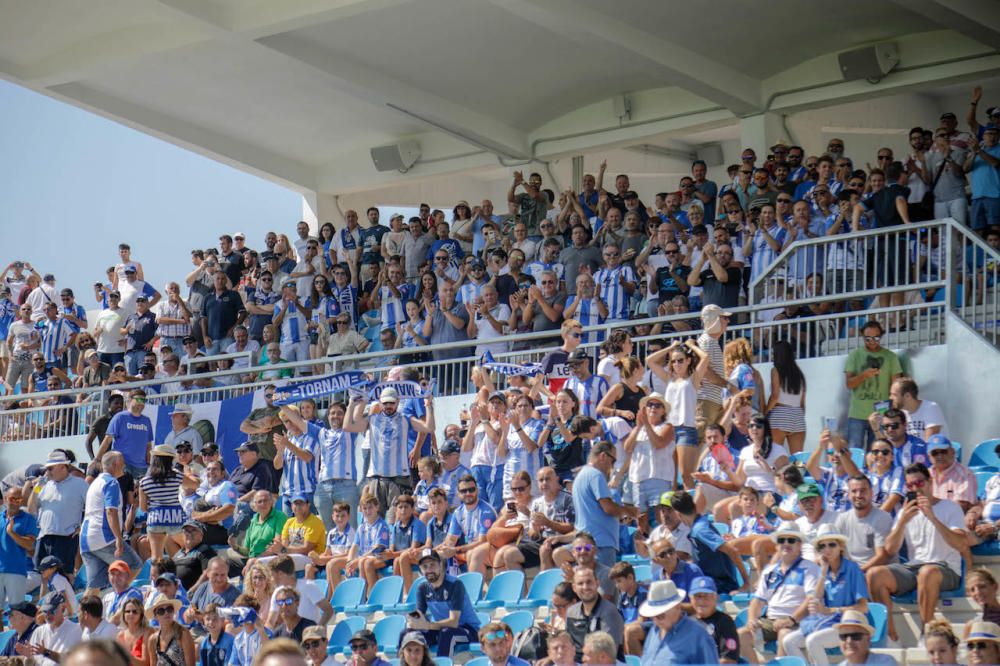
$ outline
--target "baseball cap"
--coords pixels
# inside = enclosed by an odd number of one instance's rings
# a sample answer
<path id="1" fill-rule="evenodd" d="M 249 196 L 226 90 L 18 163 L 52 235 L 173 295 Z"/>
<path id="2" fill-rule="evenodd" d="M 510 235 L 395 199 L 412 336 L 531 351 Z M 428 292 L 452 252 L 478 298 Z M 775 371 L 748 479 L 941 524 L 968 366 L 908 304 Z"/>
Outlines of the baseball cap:
<path id="1" fill-rule="evenodd" d="M 623 199 L 637 199 L 639 198 L 638 194 L 634 191 L 630 190 L 626 192 L 625 192 L 623 196 Z"/>
<path id="2" fill-rule="evenodd" d="M 706 236 L 708 233 L 708 229 L 706 225 L 702 224 L 692 226 L 691 233 L 693 235 L 705 234 Z"/>
<path id="3" fill-rule="evenodd" d="M 291 503 L 298 503 L 296 502 L 309 503 L 309 498 L 305 494 L 299 493 L 297 494 L 293 494 L 290 498 Z"/>
<path id="4" fill-rule="evenodd" d="M 421 553 L 420 558 L 418 561 L 418 565 L 429 559 L 439 562 L 442 562 L 441 557 L 438 552 L 430 548 L 424 548 Z"/>
<path id="5" fill-rule="evenodd" d="M 719 306 L 714 304 L 710 304 L 703 307 L 701 311 L 701 317 L 705 332 L 711 334 L 717 332 L 723 317 L 731 317 L 732 313 L 724 310 Z"/>
<path id="6" fill-rule="evenodd" d="M 199 521 L 193 520 L 188 520 L 182 525 L 182 529 L 192 528 L 200 531 L 205 534 L 206 531 L 206 526 Z"/>
<path id="7" fill-rule="evenodd" d="M 822 493 L 817 485 L 813 483 L 803 483 L 796 488 L 797 497 L 799 501 L 809 498 L 815 498 L 822 497 Z"/>
<path id="8" fill-rule="evenodd" d="M 957 119 L 955 113 L 951 112 L 945 112 L 941 114 L 939 118 L 940 120 L 949 119 L 953 120 Z"/>
<path id="9" fill-rule="evenodd" d="M 460 453 L 461 447 L 458 441 L 454 440 L 446 440 L 444 444 L 440 447 L 439 451 L 441 455 L 449 455 L 455 453 Z"/>
<path id="10" fill-rule="evenodd" d="M 373 631 L 366 629 L 362 629 L 355 632 L 350 639 L 349 644 L 352 644 L 356 641 L 377 644 L 377 640 Z"/>
<path id="11" fill-rule="evenodd" d="M 470 269 L 477 268 L 485 268 L 485 264 L 482 260 L 477 257 L 470 261 L 469 265 Z"/>
<path id="12" fill-rule="evenodd" d="M 380 403 L 397 403 L 399 399 L 398 397 L 398 393 L 395 388 L 387 387 L 381 392 L 379 400 Z"/>
<path id="13" fill-rule="evenodd" d="M 567 357 L 566 363 L 571 364 L 589 362 L 590 356 L 585 350 L 577 349 Z"/>
<path id="14" fill-rule="evenodd" d="M 257 444 L 253 442 L 248 441 L 235 449 L 236 453 L 243 452 L 252 452 L 259 453 L 259 448 Z"/>
<path id="15" fill-rule="evenodd" d="M 936 450 L 949 449 L 953 448 L 950 440 L 946 437 L 939 434 L 935 434 L 928 439 L 926 443 L 926 449 L 928 453 L 932 452 Z"/>
<path id="16" fill-rule="evenodd" d="M 672 508 L 672 500 L 674 495 L 674 491 L 669 491 L 662 493 L 659 499 L 659 505 Z"/>
<path id="17" fill-rule="evenodd" d="M 705 576 L 701 576 L 692 580 L 688 591 L 688 595 L 692 595 L 702 593 L 717 593 L 717 588 L 714 580 L 710 577 Z"/>
<path id="18" fill-rule="evenodd" d="M 38 611 L 37 607 L 31 602 L 22 600 L 18 602 L 14 603 L 9 606 L 9 610 L 12 612 L 19 612 L 25 615 L 33 618 L 37 615 Z"/>
<path id="19" fill-rule="evenodd" d="M 172 415 L 182 414 L 191 415 L 193 412 L 192 408 L 189 404 L 183 403 L 176 403 L 174 407 Z"/>
<path id="20" fill-rule="evenodd" d="M 302 633 L 302 643 L 315 640 L 319 640 L 325 643 L 327 639 L 325 627 L 314 625 L 304 629 Z"/>
<path id="21" fill-rule="evenodd" d="M 135 265 L 130 263 L 131 264 L 126 264 L 123 269 L 125 273 L 135 273 L 137 272 L 137 268 Z"/>
<path id="22" fill-rule="evenodd" d="M 39 603 L 39 610 L 48 613 L 55 611 L 61 604 L 65 602 L 65 596 L 60 592 L 51 592 L 42 597 Z"/>
<path id="23" fill-rule="evenodd" d="M 182 344 L 196 343 L 198 341 L 193 336 L 187 335 L 189 336 L 185 336 L 182 340 Z"/>
<path id="24" fill-rule="evenodd" d="M 232 237 L 235 239 L 246 239 L 246 235 L 241 231 L 238 231 L 234 233 Z"/>
<path id="25" fill-rule="evenodd" d="M 495 391 L 489 395 L 489 401 L 496 399 L 502 401 L 506 406 L 507 402 L 506 395 L 501 391 Z"/>
<path id="26" fill-rule="evenodd" d="M 202 455 L 208 454 L 211 455 L 219 453 L 219 449 L 218 445 L 212 442 L 210 442 L 203 445 L 202 450 Z"/>
<path id="27" fill-rule="evenodd" d="M 174 584 L 178 584 L 178 578 L 174 573 L 170 572 L 163 572 L 158 576 L 154 582 L 154 585 L 164 581 Z"/>
<path id="28" fill-rule="evenodd" d="M 411 643 L 416 643 L 428 648 L 427 642 L 423 634 L 417 631 L 409 631 L 404 635 L 400 645 L 400 650 L 401 650 Z"/>
<path id="29" fill-rule="evenodd" d="M 43 278 L 44 283 L 45 282 L 55 282 L 56 280 L 55 276 L 52 274 L 45 274 Z"/>
<path id="30" fill-rule="evenodd" d="M 120 571 L 127 574 L 131 574 L 131 570 L 128 564 L 122 560 L 116 560 L 108 566 L 108 572 L 116 571 Z"/>
<path id="31" fill-rule="evenodd" d="M 48 555 L 41 560 L 39 564 L 39 569 L 43 571 L 53 567 L 62 568 L 62 561 L 56 556 L 52 555 Z"/>

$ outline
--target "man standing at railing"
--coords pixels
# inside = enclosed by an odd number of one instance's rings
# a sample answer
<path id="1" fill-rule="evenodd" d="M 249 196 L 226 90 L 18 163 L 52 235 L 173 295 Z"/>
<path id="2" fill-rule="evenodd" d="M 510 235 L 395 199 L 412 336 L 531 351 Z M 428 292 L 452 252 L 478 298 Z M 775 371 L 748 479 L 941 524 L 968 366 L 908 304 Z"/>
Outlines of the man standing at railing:
<path id="1" fill-rule="evenodd" d="M 563 344 L 557 349 L 549 352 L 541 359 L 541 365 L 550 392 L 554 394 L 560 390 L 570 376 L 568 360 L 573 353 L 580 346 L 582 339 L 582 325 L 576 319 L 569 319 L 562 323 L 561 332 Z"/>
<path id="2" fill-rule="evenodd" d="M 468 340 L 467 329 L 470 316 L 463 305 L 456 303 L 456 289 L 454 285 L 446 282 L 439 289 L 440 306 L 430 301 L 426 302 L 427 313 L 422 332 L 423 338 L 429 338 L 431 346 Z M 449 365 L 435 365 L 432 370 L 435 373 L 438 385 L 444 392 L 465 391 L 467 380 L 467 366 L 464 362 Z M 465 347 L 438 350 L 432 351 L 432 359 L 437 362 L 460 358 L 468 354 L 469 349 Z"/>
<path id="3" fill-rule="evenodd" d="M 995 126 L 987 126 L 982 129 L 983 145 L 973 142 L 969 154 L 964 163 L 964 169 L 970 176 L 972 195 L 971 226 L 973 230 L 979 231 L 1000 223 L 1000 146 L 998 142 L 999 129 Z"/>
<path id="4" fill-rule="evenodd" d="M 130 391 L 128 411 L 122 411 L 115 415 L 108 426 L 108 430 L 97 453 L 97 458 L 101 458 L 109 449 L 121 452 L 125 458 L 127 471 L 136 479 L 143 478 L 148 467 L 149 456 L 153 445 L 153 427 L 150 419 L 143 414 L 146 402 L 146 392 L 140 388 Z"/>
<path id="5" fill-rule="evenodd" d="M 850 447 L 866 449 L 874 437 L 867 420 L 875 409 L 875 403 L 889 400 L 891 383 L 903 374 L 898 356 L 893 352 L 880 346 L 884 328 L 878 321 L 870 320 L 864 324 L 862 331 L 864 344 L 850 353 L 845 364 L 846 386 L 851 392 L 847 436 Z"/>

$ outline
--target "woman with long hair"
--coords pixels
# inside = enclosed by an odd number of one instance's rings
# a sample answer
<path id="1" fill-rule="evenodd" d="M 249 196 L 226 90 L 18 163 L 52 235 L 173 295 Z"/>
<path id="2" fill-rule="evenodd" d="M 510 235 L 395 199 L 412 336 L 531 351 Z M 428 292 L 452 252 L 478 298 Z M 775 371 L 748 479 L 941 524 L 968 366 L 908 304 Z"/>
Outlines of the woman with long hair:
<path id="1" fill-rule="evenodd" d="M 614 329 L 600 347 L 604 355 L 598 363 L 597 374 L 603 376 L 607 381 L 609 386 L 614 386 L 620 379 L 620 370 L 615 364 L 619 361 L 630 356 L 634 350 L 631 336 L 625 329 Z"/>
<path id="2" fill-rule="evenodd" d="M 150 464 L 146 474 L 138 483 L 140 507 L 147 515 L 147 525 L 146 529 L 152 560 L 163 558 L 166 549 L 174 551 L 178 548 L 168 537 L 179 533 L 186 517 L 179 500 L 179 491 L 185 476 L 174 468 L 175 451 L 172 445 L 159 445 L 153 448 Z"/>
<path id="3" fill-rule="evenodd" d="M 553 399 L 546 424 L 539 439 L 539 446 L 543 451 L 547 465 L 554 468 L 561 484 L 573 480 L 574 470 L 585 463 L 583 452 L 583 439 L 571 426 L 573 420 L 580 412 L 580 402 L 576 394 L 567 389 L 560 389 Z"/>
<path id="4" fill-rule="evenodd" d="M 764 413 L 765 402 L 762 375 L 753 367 L 753 355 L 751 343 L 746 338 L 738 337 L 725 344 L 723 351 L 723 358 L 725 375 L 729 384 L 741 391 L 751 390 L 752 394 L 750 403 L 754 411 L 758 413 Z"/>
<path id="5" fill-rule="evenodd" d="M 771 505 L 781 500 L 776 483 L 777 471 L 785 466 L 790 460 L 787 451 L 783 446 L 775 444 L 772 439 L 768 420 L 762 416 L 754 416 L 750 423 L 751 443 L 739 452 L 737 469 L 729 475 L 729 481 L 699 478 L 703 481 L 722 489 L 737 492 L 745 485 L 755 489 L 760 493 L 762 504 Z M 737 497 L 731 497 L 719 502 L 713 509 L 716 521 L 729 523 L 733 517 L 741 515 Z M 770 493 L 771 499 L 766 498 Z"/>
<path id="6" fill-rule="evenodd" d="M 244 574 L 244 592 L 254 598 L 260 605 L 260 616 L 267 618 L 270 610 L 270 600 L 274 591 L 273 582 L 269 572 L 266 566 L 258 562 L 255 562 L 248 567 Z"/>
<path id="7" fill-rule="evenodd" d="M 865 474 L 871 482 L 872 490 L 872 502 L 875 506 L 888 513 L 894 515 L 903 498 L 901 494 L 904 488 L 904 483 L 902 467 L 895 464 L 894 447 L 890 442 L 884 439 L 876 439 L 871 443 L 871 447 L 865 457 L 866 463 Z"/>
<path id="8" fill-rule="evenodd" d="M 677 447 L 678 470 L 684 488 L 694 492 L 695 486 L 693 475 L 697 471 L 699 454 L 699 441 L 695 420 L 698 388 L 710 365 L 710 357 L 690 338 L 685 344 L 676 341 L 668 347 L 647 357 L 647 365 L 654 374 L 667 383 L 663 398 L 672 407 L 669 411 L 669 422 L 674 428 Z"/>
<path id="9" fill-rule="evenodd" d="M 823 665 L 829 664 L 825 649 L 839 647 L 839 633 L 835 626 L 844 612 L 852 610 L 862 613 L 867 612 L 869 594 L 864 574 L 858 564 L 851 560 L 847 553 L 848 538 L 831 523 L 820 527 L 817 534 L 812 540 L 821 570 L 815 589 L 808 603 L 809 615 L 803 618 L 798 629 L 784 635 L 782 643 L 786 655 L 803 657 L 807 663 Z"/>
<path id="10" fill-rule="evenodd" d="M 428 270 L 423 272 L 420 276 L 418 283 L 418 290 L 415 298 L 425 309 L 428 302 L 439 303 L 438 290 L 438 282 L 437 278 L 433 272 Z"/>
<path id="11" fill-rule="evenodd" d="M 310 320 L 307 324 L 309 339 L 310 358 L 317 359 L 326 356 L 326 349 L 319 345 L 320 330 L 324 328 L 327 333 L 332 333 L 334 318 L 340 313 L 340 305 L 338 301 L 333 295 L 327 276 L 320 274 L 314 276 L 311 285 L 310 294 L 303 304 L 304 308 L 311 310 Z M 314 366 L 314 374 L 323 374 L 323 366 Z"/>
<path id="12" fill-rule="evenodd" d="M 146 640 L 145 655 L 147 666 L 195 666 L 197 657 L 194 641 L 190 631 L 177 622 L 176 615 L 181 606 L 181 601 L 167 598 L 164 594 L 157 593 L 146 611 L 147 620 L 155 619 L 159 626 Z"/>
<path id="13" fill-rule="evenodd" d="M 952 628 L 951 623 L 947 620 L 942 619 L 932 621 L 926 624 L 923 635 L 925 649 L 932 665 L 937 666 L 953 666 L 958 663 L 958 648 L 960 643 Z"/>
<path id="14" fill-rule="evenodd" d="M 471 208 L 467 202 L 463 200 L 458 202 L 453 209 L 453 216 L 450 225 L 450 237 L 458 241 L 461 248 L 466 255 L 472 254 L 474 232 L 474 228 Z"/>
<path id="15" fill-rule="evenodd" d="M 674 463 L 675 435 L 674 427 L 668 419 L 672 406 L 659 394 L 653 393 L 641 399 L 637 410 L 636 425 L 625 439 L 623 445 L 625 455 L 630 460 L 628 473 L 633 492 L 630 504 L 640 509 L 639 520 L 640 530 L 647 532 L 651 529 L 648 512 L 659 503 L 659 498 L 665 493 L 676 487 L 677 470 Z M 678 461 L 682 458 L 679 452 Z"/>
<path id="16" fill-rule="evenodd" d="M 498 513 L 495 524 L 503 529 L 512 530 L 520 528 L 519 535 L 510 542 L 497 548 L 492 554 L 491 559 L 495 575 L 509 568 L 522 570 L 524 561 L 520 556 L 519 543 L 526 535 L 531 524 L 531 506 L 533 501 L 532 486 L 532 477 L 524 470 L 515 473 L 512 478 L 508 493 L 505 495 L 506 503 Z"/>
<path id="17" fill-rule="evenodd" d="M 329 272 L 335 262 L 336 250 L 332 248 L 335 235 L 335 226 L 331 223 L 327 222 L 320 226 L 318 237 L 322 247 L 322 252 L 324 259 L 326 268 Z"/>
<path id="18" fill-rule="evenodd" d="M 776 444 L 784 445 L 787 439 L 789 452 L 793 455 L 803 450 L 806 431 L 805 415 L 804 410 L 806 398 L 806 378 L 797 364 L 791 344 L 783 340 L 775 343 L 772 348 L 773 366 L 771 372 L 771 394 L 765 411 L 771 424 L 773 440 Z"/>
<path id="19" fill-rule="evenodd" d="M 117 640 L 130 654 L 132 659 L 132 666 L 145 666 L 147 662 L 145 651 L 146 642 L 153 630 L 147 623 L 142 599 L 132 597 L 125 600 L 122 606 L 122 612 Z"/>
<path id="20" fill-rule="evenodd" d="M 639 360 L 634 357 L 627 357 L 616 361 L 615 366 L 620 378 L 609 390 L 602 399 L 597 407 L 597 416 L 612 417 L 616 416 L 622 418 L 632 426 L 635 426 L 641 400 L 650 393 L 646 388 L 640 385 L 645 369 Z"/>

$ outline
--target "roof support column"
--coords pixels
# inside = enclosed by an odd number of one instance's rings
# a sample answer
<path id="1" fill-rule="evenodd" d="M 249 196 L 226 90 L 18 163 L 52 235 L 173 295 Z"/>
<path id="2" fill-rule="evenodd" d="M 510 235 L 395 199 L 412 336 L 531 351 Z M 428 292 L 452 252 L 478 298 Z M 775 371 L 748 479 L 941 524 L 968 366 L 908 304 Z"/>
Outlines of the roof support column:
<path id="1" fill-rule="evenodd" d="M 747 148 L 752 148 L 757 156 L 757 165 L 763 164 L 770 151 L 770 147 L 781 141 L 788 141 L 784 131 L 781 114 L 767 112 L 741 118 L 739 122 L 740 128 L 741 151 Z"/>

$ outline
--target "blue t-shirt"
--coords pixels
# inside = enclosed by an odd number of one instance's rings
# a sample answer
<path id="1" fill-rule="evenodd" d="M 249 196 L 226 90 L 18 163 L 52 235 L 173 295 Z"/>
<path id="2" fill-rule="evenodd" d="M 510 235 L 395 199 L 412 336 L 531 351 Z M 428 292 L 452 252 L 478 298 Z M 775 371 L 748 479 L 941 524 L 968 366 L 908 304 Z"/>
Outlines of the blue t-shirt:
<path id="1" fill-rule="evenodd" d="M 1000 169 L 988 164 L 981 156 L 977 154 L 970 171 L 970 180 L 974 199 L 983 198 L 1000 198 Z M 1000 159 L 1000 144 L 991 148 L 982 147 L 981 152 L 987 153 L 996 159 Z"/>
<path id="2" fill-rule="evenodd" d="M 389 528 L 384 519 L 380 518 L 374 523 L 370 523 L 366 520 L 361 521 L 356 530 L 353 544 L 357 546 L 357 556 L 373 554 L 383 551 L 389 546 Z"/>
<path id="3" fill-rule="evenodd" d="M 397 521 L 390 526 L 389 541 L 391 550 L 401 551 L 414 546 L 424 545 L 427 537 L 426 526 L 415 514 L 411 519 L 408 525 L 404 527 Z"/>
<path id="4" fill-rule="evenodd" d="M 13 522 L 13 531 L 20 536 L 38 536 L 39 530 L 36 518 L 26 511 L 21 510 L 11 520 L 5 507 L 0 512 L 0 574 L 26 575 L 28 570 L 29 558 L 28 552 L 14 541 L 7 531 L 9 522 Z"/>
<path id="5" fill-rule="evenodd" d="M 438 622 L 447 620 L 452 610 L 460 610 L 459 627 L 468 628 L 474 631 L 479 631 L 480 623 L 463 583 L 453 576 L 446 575 L 440 587 L 436 588 L 426 581 L 422 582 L 417 595 L 417 608 L 428 620 Z"/>
<path id="6" fill-rule="evenodd" d="M 581 469 L 573 485 L 573 501 L 576 518 L 574 527 L 578 531 L 586 531 L 594 537 L 598 548 L 618 548 L 619 523 L 615 517 L 607 514 L 598 501 L 605 498 L 611 499 L 612 495 L 604 474 L 596 468 L 588 464 Z"/>
<path id="7" fill-rule="evenodd" d="M 833 469 L 829 467 L 822 467 L 822 478 L 818 480 L 820 486 L 823 491 L 824 505 L 824 509 L 834 512 L 842 512 L 850 509 L 851 503 L 848 492 L 848 487 L 849 475 L 845 473 L 838 476 L 834 473 Z"/>
<path id="8" fill-rule="evenodd" d="M 699 516 L 692 525 L 689 539 L 694 550 L 692 554 L 695 562 L 700 566 L 706 576 L 716 579 L 717 586 L 720 593 L 728 593 L 738 588 L 737 580 L 738 572 L 730 557 L 718 550 L 726 543 L 707 516 Z"/>
<path id="9" fill-rule="evenodd" d="M 717 644 L 702 623 L 682 613 L 680 620 L 662 637 L 659 629 L 654 626 L 647 635 L 644 645 L 640 666 L 659 666 L 663 664 L 717 664 L 719 660 Z"/>
<path id="10" fill-rule="evenodd" d="M 617 606 L 624 619 L 625 623 L 635 622 L 639 619 L 638 611 L 640 606 L 646 601 L 648 594 L 648 587 L 638 583 L 635 594 L 630 596 L 625 593 L 619 593 L 618 598 Z"/>
<path id="11" fill-rule="evenodd" d="M 477 504 L 472 509 L 468 509 L 464 503 L 460 504 L 452 515 L 449 531 L 449 535 L 458 536 L 464 538 L 465 543 L 472 543 L 481 536 L 485 535 L 497 518 L 495 510 L 484 500 L 480 498 Z"/>
<path id="12" fill-rule="evenodd" d="M 203 666 L 223 666 L 228 663 L 234 644 L 234 636 L 224 631 L 220 635 L 218 642 L 213 644 L 211 641 L 210 636 L 206 637 L 199 650 L 199 663 Z"/>
<path id="13" fill-rule="evenodd" d="M 400 410 L 405 418 L 414 417 L 419 420 L 423 420 L 426 415 L 426 408 L 423 399 L 408 398 L 401 401 Z M 407 434 L 407 452 L 411 454 L 416 444 L 419 433 L 413 428 L 409 428 Z M 431 451 L 431 436 L 425 436 L 421 448 L 420 457 L 430 456 Z"/>
<path id="14" fill-rule="evenodd" d="M 148 464 L 146 457 L 147 446 L 154 442 L 153 427 L 150 419 L 144 415 L 134 416 L 130 411 L 121 411 L 111 419 L 106 433 L 113 438 L 111 449 L 123 453 L 126 464 L 135 467 L 146 468 Z"/>

